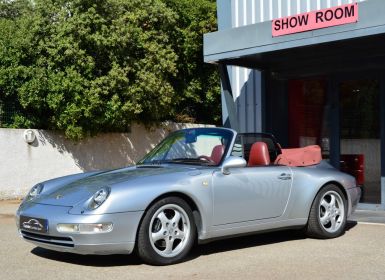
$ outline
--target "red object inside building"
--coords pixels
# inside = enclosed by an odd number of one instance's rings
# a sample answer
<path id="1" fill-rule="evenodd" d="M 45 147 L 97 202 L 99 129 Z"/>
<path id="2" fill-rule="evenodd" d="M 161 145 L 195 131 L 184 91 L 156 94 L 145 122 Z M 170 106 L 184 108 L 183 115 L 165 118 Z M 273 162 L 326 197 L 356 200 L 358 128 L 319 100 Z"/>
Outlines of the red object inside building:
<path id="1" fill-rule="evenodd" d="M 362 186 L 364 183 L 365 178 L 364 175 L 364 155 L 362 154 L 345 154 L 340 156 L 340 170 L 349 174 L 350 174 L 355 177 L 358 185 Z"/>

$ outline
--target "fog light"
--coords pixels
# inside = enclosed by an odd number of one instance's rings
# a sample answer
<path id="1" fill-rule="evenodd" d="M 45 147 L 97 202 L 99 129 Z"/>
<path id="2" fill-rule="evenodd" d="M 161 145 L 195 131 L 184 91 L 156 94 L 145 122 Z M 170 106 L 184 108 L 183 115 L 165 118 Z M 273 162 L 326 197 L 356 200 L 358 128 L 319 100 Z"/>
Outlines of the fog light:
<path id="1" fill-rule="evenodd" d="M 65 233 L 81 233 L 79 234 L 86 233 L 104 233 L 112 231 L 113 227 L 113 223 L 94 223 L 90 224 L 58 224 L 56 229 L 60 232 Z"/>
<path id="2" fill-rule="evenodd" d="M 91 233 L 108 232 L 112 231 L 112 223 L 101 223 L 97 224 L 79 224 L 79 232 L 82 233 Z"/>

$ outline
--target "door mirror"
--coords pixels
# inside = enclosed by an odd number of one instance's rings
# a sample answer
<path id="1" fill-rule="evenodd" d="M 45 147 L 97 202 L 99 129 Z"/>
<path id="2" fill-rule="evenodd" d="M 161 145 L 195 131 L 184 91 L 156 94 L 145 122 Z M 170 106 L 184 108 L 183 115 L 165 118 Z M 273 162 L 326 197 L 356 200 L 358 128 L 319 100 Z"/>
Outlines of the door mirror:
<path id="1" fill-rule="evenodd" d="M 229 175 L 230 173 L 229 169 L 232 168 L 241 168 L 246 166 L 247 164 L 246 160 L 245 159 L 241 157 L 229 156 L 224 162 L 222 166 L 221 170 L 224 175 Z"/>

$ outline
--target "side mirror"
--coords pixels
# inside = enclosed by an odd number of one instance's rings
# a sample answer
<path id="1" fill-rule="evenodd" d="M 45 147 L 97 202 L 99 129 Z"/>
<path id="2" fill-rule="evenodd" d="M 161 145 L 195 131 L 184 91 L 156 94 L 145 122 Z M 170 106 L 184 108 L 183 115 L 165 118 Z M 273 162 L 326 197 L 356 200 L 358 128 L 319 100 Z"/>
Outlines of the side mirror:
<path id="1" fill-rule="evenodd" d="M 224 162 L 222 165 L 221 170 L 221 172 L 225 175 L 229 175 L 230 173 L 229 169 L 232 168 L 238 168 L 245 167 L 247 164 L 246 160 L 244 158 L 232 156 L 229 156 Z"/>

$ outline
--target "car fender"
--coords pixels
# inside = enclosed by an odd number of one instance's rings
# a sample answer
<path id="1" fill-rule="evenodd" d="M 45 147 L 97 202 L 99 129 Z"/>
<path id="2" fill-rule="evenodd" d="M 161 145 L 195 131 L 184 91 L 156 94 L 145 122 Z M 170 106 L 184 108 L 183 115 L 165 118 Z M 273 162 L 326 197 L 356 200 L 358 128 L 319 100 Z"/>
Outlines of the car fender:
<path id="1" fill-rule="evenodd" d="M 301 167 L 291 167 L 293 175 L 293 184 L 292 191 L 286 213 L 286 218 L 291 219 L 304 218 L 308 219 L 311 207 L 316 196 L 321 189 L 328 184 L 333 183 L 341 187 L 346 197 L 348 205 L 347 206 L 348 213 L 350 213 L 351 205 L 348 189 L 355 187 L 355 181 L 353 177 L 347 174 L 328 168 L 328 169 Z"/>
<path id="2" fill-rule="evenodd" d="M 200 214 L 201 224 L 201 232 L 206 232 L 211 222 L 212 212 L 212 197 L 211 184 L 212 170 L 206 170 L 187 174 L 183 172 L 177 175 L 173 175 L 173 179 L 171 182 L 169 176 L 162 176 L 143 178 L 134 182 L 125 182 L 111 187 L 111 192 L 110 196 L 99 208 L 92 210 L 87 210 L 88 200 L 80 203 L 70 210 L 70 214 L 79 215 L 95 215 L 110 214 L 124 212 L 145 212 L 152 203 L 163 197 L 170 195 L 187 196 L 195 205 Z"/>

